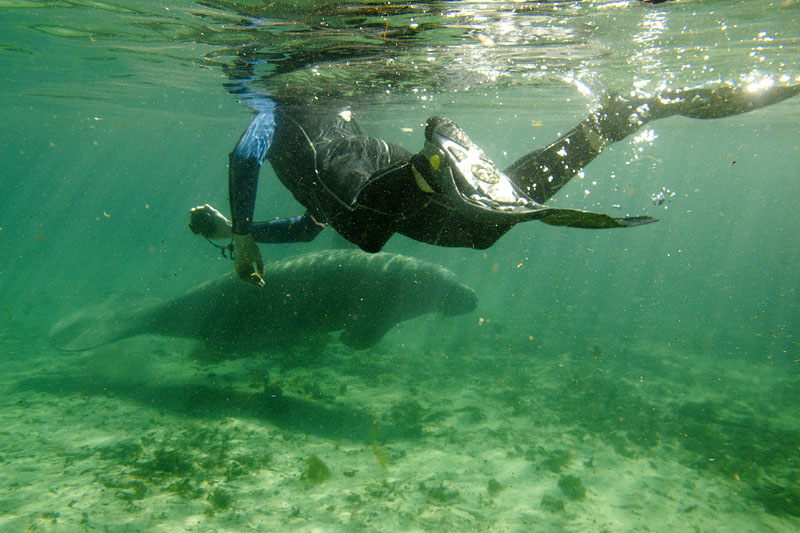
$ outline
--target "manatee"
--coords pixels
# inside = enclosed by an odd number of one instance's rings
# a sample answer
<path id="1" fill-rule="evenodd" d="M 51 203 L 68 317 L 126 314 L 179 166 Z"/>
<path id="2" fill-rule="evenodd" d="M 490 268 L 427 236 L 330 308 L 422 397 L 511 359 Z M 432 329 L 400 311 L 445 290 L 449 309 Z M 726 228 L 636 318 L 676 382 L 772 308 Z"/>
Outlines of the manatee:
<path id="1" fill-rule="evenodd" d="M 267 264 L 265 270 L 266 287 L 255 287 L 239 281 L 232 273 L 201 284 L 182 295 L 165 302 L 115 295 L 102 303 L 81 309 L 61 319 L 50 331 L 50 339 L 56 347 L 71 351 L 85 350 L 141 334 L 153 334 L 198 339 L 215 348 L 232 351 L 253 350 L 280 342 L 296 341 L 310 335 L 342 330 L 340 341 L 356 350 L 371 347 L 399 322 L 430 312 L 440 312 L 447 316 L 469 313 L 478 304 L 475 291 L 457 280 L 452 272 L 438 265 L 409 257 L 390 253 L 369 254 L 353 250 L 330 250 L 300 255 Z"/>

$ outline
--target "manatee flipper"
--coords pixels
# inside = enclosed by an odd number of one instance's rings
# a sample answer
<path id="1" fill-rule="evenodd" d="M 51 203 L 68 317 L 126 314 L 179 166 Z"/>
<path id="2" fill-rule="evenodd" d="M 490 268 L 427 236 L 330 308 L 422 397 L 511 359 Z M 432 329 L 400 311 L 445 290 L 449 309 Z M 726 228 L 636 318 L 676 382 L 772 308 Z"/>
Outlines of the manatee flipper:
<path id="1" fill-rule="evenodd" d="M 355 349 L 367 349 L 374 345 L 393 327 L 398 323 L 396 321 L 383 319 L 374 319 L 363 317 L 351 322 L 340 335 L 340 340 L 349 347 Z"/>
<path id="2" fill-rule="evenodd" d="M 55 347 L 68 351 L 83 351 L 141 333 L 138 329 L 142 314 L 158 306 L 160 302 L 156 299 L 143 299 L 141 295 L 135 295 L 128 293 L 119 293 L 113 295 L 103 302 L 84 307 L 62 318 L 50 329 L 49 338 Z"/>
<path id="3" fill-rule="evenodd" d="M 590 229 L 601 229 L 621 227 L 629 227 L 652 223 L 658 220 L 654 218 L 645 216 L 635 217 L 614 218 L 607 214 L 571 209 L 548 208 L 542 211 L 539 220 L 547 224 L 555 226 L 565 226 Z"/>

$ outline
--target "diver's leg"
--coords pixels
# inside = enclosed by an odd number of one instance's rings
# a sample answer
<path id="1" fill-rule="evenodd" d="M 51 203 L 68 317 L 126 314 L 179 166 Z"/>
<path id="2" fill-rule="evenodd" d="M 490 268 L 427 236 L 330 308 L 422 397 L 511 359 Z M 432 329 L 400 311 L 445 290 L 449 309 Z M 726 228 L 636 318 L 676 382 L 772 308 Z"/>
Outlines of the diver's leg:
<path id="1" fill-rule="evenodd" d="M 796 95 L 800 93 L 800 85 L 752 88 L 726 86 L 711 88 L 700 88 L 668 90 L 651 97 L 625 97 L 614 93 L 605 95 L 600 108 L 587 119 L 590 129 L 599 135 L 604 146 L 623 139 L 648 122 L 677 115 L 700 119 L 712 119 L 733 116 L 771 105 Z"/>
<path id="2" fill-rule="evenodd" d="M 664 107 L 669 108 L 674 100 L 678 100 L 679 115 L 699 119 L 710 119 L 726 117 L 744 113 L 774 104 L 800 94 L 800 84 L 788 86 L 748 87 L 736 87 L 726 86 L 713 89 L 704 88 L 692 89 L 686 89 L 662 93 L 659 98 Z"/>
<path id="3" fill-rule="evenodd" d="M 531 198 L 541 204 L 553 196 L 581 169 L 599 155 L 605 145 L 603 139 L 592 127 L 591 117 L 551 144 L 523 156 L 504 171 L 507 176 Z"/>
<path id="4" fill-rule="evenodd" d="M 574 128 L 551 144 L 525 155 L 505 170 L 506 175 L 530 197 L 541 204 L 552 197 L 578 172 L 601 153 L 606 146 L 623 139 L 638 129 L 647 121 L 667 115 L 662 107 L 658 107 L 659 115 L 644 114 L 643 110 L 652 110 L 659 101 L 659 98 L 648 98 L 626 99 L 616 94 L 606 94 L 598 109 Z M 675 108 L 671 114 L 676 114 L 679 109 Z"/>
<path id="5" fill-rule="evenodd" d="M 626 97 L 616 94 L 606 94 L 599 109 L 572 130 L 550 145 L 527 154 L 514 163 L 504 172 L 531 197 L 541 204 L 549 199 L 579 171 L 602 152 L 604 148 L 627 137 L 648 122 L 676 115 L 702 119 L 722 118 L 747 112 L 779 102 L 800 93 L 800 85 L 793 85 L 752 90 L 742 87 L 729 87 L 686 89 L 663 92 L 654 97 Z"/>

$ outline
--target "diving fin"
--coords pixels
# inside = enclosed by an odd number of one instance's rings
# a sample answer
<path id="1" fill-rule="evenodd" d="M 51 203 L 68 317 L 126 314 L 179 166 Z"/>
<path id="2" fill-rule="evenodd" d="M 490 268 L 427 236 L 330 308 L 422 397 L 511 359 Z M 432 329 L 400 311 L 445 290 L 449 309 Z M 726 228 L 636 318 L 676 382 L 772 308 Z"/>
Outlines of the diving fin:
<path id="1" fill-rule="evenodd" d="M 572 209 L 546 208 L 542 210 L 537 218 L 544 223 L 555 226 L 565 226 L 590 229 L 601 229 L 623 227 L 630 227 L 652 223 L 659 219 L 645 216 L 616 218 L 606 214 Z"/>

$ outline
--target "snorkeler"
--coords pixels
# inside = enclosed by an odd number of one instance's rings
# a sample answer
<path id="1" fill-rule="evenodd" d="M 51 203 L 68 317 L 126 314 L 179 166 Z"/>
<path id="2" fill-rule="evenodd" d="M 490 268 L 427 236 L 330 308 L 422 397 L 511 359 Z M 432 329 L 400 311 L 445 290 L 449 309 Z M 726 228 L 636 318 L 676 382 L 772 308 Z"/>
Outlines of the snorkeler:
<path id="1" fill-rule="evenodd" d="M 263 286 L 263 262 L 257 243 L 310 242 L 327 225 L 367 252 L 378 252 L 395 232 L 437 246 L 488 248 L 520 221 L 539 220 L 551 225 L 590 228 L 630 227 L 657 221 L 649 216 L 616 218 L 601 213 L 548 207 L 543 204 L 610 144 L 622 140 L 650 121 L 676 115 L 701 119 L 727 117 L 767 106 L 800 93 L 800 84 L 752 91 L 731 86 L 664 91 L 650 98 L 607 94 L 596 111 L 552 144 L 528 153 L 502 172 L 454 122 L 442 117 L 428 118 L 423 149 L 416 154 L 366 134 L 352 117 L 349 109 L 318 103 L 306 105 L 279 103 L 269 98 L 258 99 L 253 106 L 260 110 L 230 155 L 229 182 L 231 221 L 208 204 L 192 209 L 189 225 L 193 232 L 210 238 L 232 238 L 236 275 L 250 283 Z M 265 222 L 252 221 L 259 171 L 263 160 L 268 159 L 279 179 L 307 210 L 302 216 Z"/>

